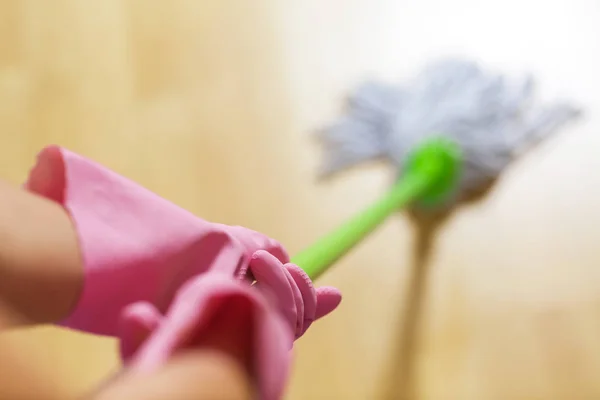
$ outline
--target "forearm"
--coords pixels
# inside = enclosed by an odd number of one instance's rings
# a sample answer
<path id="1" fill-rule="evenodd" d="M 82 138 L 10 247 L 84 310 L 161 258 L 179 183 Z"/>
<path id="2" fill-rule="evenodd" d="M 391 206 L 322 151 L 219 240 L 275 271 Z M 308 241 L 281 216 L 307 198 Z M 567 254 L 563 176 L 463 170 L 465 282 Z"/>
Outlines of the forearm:
<path id="1" fill-rule="evenodd" d="M 17 325 L 56 322 L 67 316 L 75 304 L 82 288 L 83 280 L 83 271 L 76 233 L 69 216 L 62 206 L 51 201 L 0 181 L 0 328 Z"/>

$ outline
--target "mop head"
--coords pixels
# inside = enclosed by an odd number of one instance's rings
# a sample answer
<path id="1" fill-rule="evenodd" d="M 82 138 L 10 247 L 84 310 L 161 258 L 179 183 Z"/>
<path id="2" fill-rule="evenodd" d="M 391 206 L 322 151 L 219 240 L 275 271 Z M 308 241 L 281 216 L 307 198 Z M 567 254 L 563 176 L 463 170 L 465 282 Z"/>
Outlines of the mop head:
<path id="1" fill-rule="evenodd" d="M 530 75 L 519 79 L 511 79 L 482 70 L 475 62 L 451 59 L 432 64 L 421 73 L 414 82 L 402 87 L 372 82 L 362 85 L 349 99 L 346 115 L 319 134 L 325 149 L 325 161 L 321 168 L 321 176 L 326 177 L 347 168 L 375 159 L 384 159 L 395 165 L 401 178 L 404 163 L 412 150 L 425 139 L 434 136 L 443 136 L 458 144 L 462 153 L 462 170 L 460 178 L 445 205 L 460 201 L 465 194 L 474 192 L 494 181 L 515 158 L 580 114 L 580 110 L 572 104 L 560 103 L 541 105 L 534 102 L 534 80 Z"/>

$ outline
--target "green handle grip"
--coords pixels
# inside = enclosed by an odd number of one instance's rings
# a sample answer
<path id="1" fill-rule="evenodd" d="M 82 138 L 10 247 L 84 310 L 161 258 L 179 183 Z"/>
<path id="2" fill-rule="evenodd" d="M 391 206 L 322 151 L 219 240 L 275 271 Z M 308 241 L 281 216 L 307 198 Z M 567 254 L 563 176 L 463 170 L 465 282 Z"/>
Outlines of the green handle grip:
<path id="1" fill-rule="evenodd" d="M 305 271 L 312 280 L 316 279 L 337 261 L 372 232 L 394 212 L 418 200 L 427 205 L 435 205 L 442 201 L 454 187 L 459 173 L 459 165 L 460 155 L 458 147 L 454 144 L 444 139 L 430 139 L 417 148 L 408 158 L 403 178 L 395 184 L 391 190 L 377 201 L 324 237 L 292 258 L 291 262 L 297 265 Z"/>

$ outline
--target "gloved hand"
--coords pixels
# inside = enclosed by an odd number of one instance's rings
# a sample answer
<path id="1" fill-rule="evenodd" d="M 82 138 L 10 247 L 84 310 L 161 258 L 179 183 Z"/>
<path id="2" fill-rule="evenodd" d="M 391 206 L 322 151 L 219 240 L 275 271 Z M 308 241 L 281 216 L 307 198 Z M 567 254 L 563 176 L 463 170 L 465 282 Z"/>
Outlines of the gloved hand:
<path id="1" fill-rule="evenodd" d="M 169 359 L 177 351 L 197 345 L 209 329 L 211 321 L 226 302 L 240 297 L 250 302 L 253 332 L 239 332 L 239 335 L 249 335 L 252 339 L 253 369 L 257 374 L 259 398 L 265 400 L 275 400 L 281 398 L 288 376 L 293 341 L 304 333 L 313 321 L 331 313 L 341 302 L 341 294 L 337 289 L 328 287 L 315 289 L 307 275 L 296 266 L 290 264 L 284 265 L 267 251 L 259 251 L 253 255 L 249 270 L 258 282 L 253 288 L 245 280 L 235 280 L 212 274 L 207 274 L 193 278 L 181 287 L 167 313 L 163 316 L 152 304 L 140 302 L 133 304 L 124 310 L 121 317 L 120 341 L 122 358 L 130 369 L 143 373 L 158 367 Z"/>
<path id="2" fill-rule="evenodd" d="M 25 186 L 29 190 L 59 203 L 67 210 L 77 231 L 85 273 L 83 289 L 78 302 L 70 316 L 60 323 L 64 326 L 92 333 L 113 336 L 117 334 L 118 317 L 124 307 L 138 301 L 148 302 L 162 312 L 166 310 L 178 288 L 191 277 L 208 271 L 228 277 L 245 275 L 251 255 L 258 249 L 265 248 L 287 263 L 287 255 L 279 243 L 251 230 L 207 222 L 182 209 L 131 181 L 95 163 L 60 147 L 48 147 L 41 152 Z"/>

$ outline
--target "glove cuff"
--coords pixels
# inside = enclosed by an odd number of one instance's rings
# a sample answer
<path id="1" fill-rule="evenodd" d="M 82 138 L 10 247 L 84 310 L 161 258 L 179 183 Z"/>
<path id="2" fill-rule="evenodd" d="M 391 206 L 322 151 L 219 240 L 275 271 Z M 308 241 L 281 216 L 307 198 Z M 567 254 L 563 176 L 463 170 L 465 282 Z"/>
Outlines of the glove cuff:
<path id="1" fill-rule="evenodd" d="M 216 225 L 202 220 L 133 182 L 96 163 L 60 147 L 52 146 L 41 151 L 25 185 L 26 189 L 59 203 L 68 211 L 77 232 L 85 275 L 84 286 L 77 305 L 69 317 L 58 324 L 96 334 L 116 336 L 118 327 L 118 316 L 122 309 L 133 302 L 148 301 L 165 310 L 178 287 L 190 277 L 208 271 L 233 276 L 247 261 L 243 245 L 233 236 Z"/>

